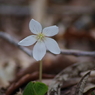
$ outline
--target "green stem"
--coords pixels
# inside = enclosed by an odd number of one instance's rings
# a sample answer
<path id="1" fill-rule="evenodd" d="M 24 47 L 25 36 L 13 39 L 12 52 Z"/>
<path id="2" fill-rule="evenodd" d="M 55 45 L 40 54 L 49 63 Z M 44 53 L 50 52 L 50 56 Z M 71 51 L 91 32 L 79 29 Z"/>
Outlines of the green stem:
<path id="1" fill-rule="evenodd" d="M 42 82 L 42 60 L 40 60 L 39 72 L 39 81 Z"/>

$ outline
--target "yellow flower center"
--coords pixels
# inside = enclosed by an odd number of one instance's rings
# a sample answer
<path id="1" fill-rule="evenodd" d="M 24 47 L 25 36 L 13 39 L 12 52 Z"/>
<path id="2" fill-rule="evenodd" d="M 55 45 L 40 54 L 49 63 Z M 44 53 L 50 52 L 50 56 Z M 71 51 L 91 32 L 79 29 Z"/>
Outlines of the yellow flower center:
<path id="1" fill-rule="evenodd" d="M 43 33 L 39 33 L 37 36 L 38 41 L 39 40 L 43 40 L 45 36 Z"/>

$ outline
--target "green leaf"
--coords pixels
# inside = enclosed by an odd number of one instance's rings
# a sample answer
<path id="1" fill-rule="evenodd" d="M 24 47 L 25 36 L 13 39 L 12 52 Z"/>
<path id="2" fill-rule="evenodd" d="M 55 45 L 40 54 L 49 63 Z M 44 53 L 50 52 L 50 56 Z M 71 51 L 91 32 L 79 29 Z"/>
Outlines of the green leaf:
<path id="1" fill-rule="evenodd" d="M 29 82 L 25 88 L 23 94 L 24 95 L 44 95 L 48 90 L 48 86 L 45 84 L 41 82 Z"/>

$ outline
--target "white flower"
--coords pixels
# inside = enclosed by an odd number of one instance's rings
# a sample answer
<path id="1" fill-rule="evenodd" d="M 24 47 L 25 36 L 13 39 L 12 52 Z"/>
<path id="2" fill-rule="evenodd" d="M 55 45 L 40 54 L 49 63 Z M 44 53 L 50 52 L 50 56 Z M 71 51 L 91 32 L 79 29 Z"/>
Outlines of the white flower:
<path id="1" fill-rule="evenodd" d="M 18 43 L 20 45 L 24 46 L 28 46 L 32 45 L 36 42 L 37 42 L 34 47 L 33 50 L 33 57 L 38 61 L 42 59 L 46 53 L 46 49 L 55 54 L 59 54 L 60 53 L 60 49 L 57 43 L 54 39 L 50 38 L 47 38 L 55 35 L 58 33 L 58 27 L 56 26 L 52 26 L 44 28 L 42 32 L 42 28 L 41 24 L 33 19 L 32 19 L 29 24 L 30 31 L 36 35 L 31 35 L 25 38 Z"/>

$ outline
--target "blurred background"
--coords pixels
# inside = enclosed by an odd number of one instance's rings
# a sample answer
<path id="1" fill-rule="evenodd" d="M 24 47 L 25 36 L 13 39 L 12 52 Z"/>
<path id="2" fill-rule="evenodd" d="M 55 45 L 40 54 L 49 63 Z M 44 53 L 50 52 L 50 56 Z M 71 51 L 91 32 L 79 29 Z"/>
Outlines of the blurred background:
<path id="1" fill-rule="evenodd" d="M 42 24 L 43 28 L 49 26 L 53 25 L 57 25 L 59 27 L 59 31 L 58 35 L 54 36 L 54 38 L 58 43 L 61 49 L 70 49 L 88 51 L 94 51 L 95 49 L 95 0 L 0 0 L 0 31 L 3 32 L 10 34 L 13 38 L 18 40 L 19 41 L 32 33 L 30 32 L 29 27 L 29 22 L 32 18 L 38 21 Z M 0 39 L 0 87 L 4 86 L 5 87 L 9 85 L 9 81 L 12 81 L 19 72 L 19 71 L 24 70 L 29 66 L 34 63 L 35 63 L 35 60 L 24 53 L 15 46 L 11 44 L 7 41 L 1 38 Z M 51 54 L 47 54 L 44 59 L 44 64 L 46 68 L 44 71 L 46 73 L 51 73 L 56 74 L 66 67 L 76 62 L 93 61 L 94 59 L 95 58 L 84 57 L 80 57 L 60 55 L 56 56 L 55 60 L 55 56 Z M 37 69 L 36 64 L 35 66 L 35 70 L 30 72 L 30 73 L 36 71 Z M 32 47 L 26 47 L 28 48 L 32 50 Z M 47 68 L 51 68 L 48 72 Z M 52 68 L 54 68 L 53 72 Z"/>

